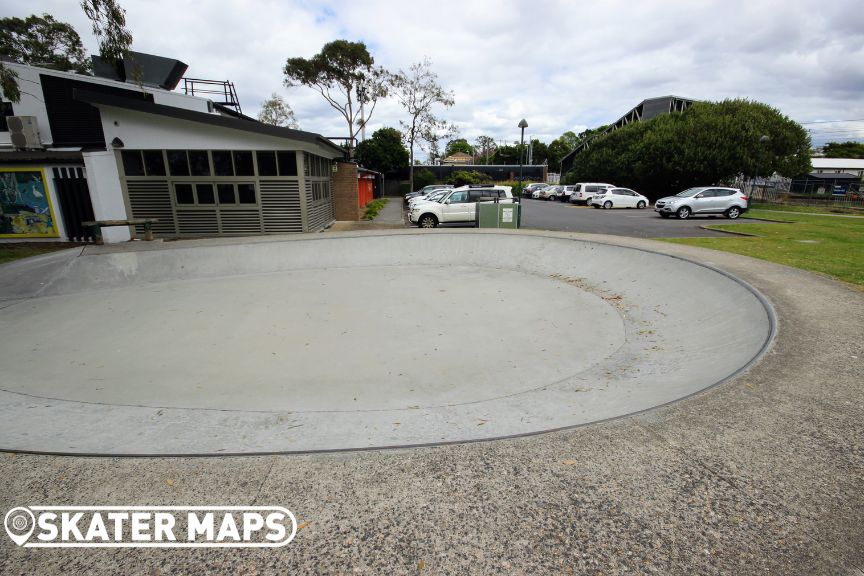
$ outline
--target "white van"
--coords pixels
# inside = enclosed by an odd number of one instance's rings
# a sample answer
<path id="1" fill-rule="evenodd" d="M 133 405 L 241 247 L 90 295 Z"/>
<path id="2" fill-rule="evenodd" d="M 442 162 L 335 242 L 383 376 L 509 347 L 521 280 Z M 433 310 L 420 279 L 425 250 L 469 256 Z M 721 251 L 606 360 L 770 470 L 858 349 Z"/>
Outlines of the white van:
<path id="1" fill-rule="evenodd" d="M 578 183 L 573 185 L 573 191 L 570 196 L 570 203 L 577 204 L 589 205 L 595 193 L 601 190 L 605 191 L 617 187 L 613 185 L 605 183 Z"/>

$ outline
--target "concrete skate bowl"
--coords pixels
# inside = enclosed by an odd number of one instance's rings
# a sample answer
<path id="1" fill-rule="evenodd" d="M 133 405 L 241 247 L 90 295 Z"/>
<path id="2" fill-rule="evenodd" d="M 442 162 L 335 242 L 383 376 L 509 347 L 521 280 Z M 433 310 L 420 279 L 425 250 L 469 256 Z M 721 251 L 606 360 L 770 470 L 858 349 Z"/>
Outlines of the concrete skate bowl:
<path id="1" fill-rule="evenodd" d="M 657 253 L 539 233 L 467 233 L 438 231 L 271 240 L 171 243 L 134 250 L 90 248 L 0 267 L 0 321 L 5 335 L 0 358 L 0 449 L 32 452 L 119 455 L 214 455 L 320 451 L 414 446 L 518 436 L 586 424 L 642 411 L 689 396 L 734 376 L 758 359 L 774 335 L 774 317 L 766 301 L 745 283 L 709 267 Z"/>

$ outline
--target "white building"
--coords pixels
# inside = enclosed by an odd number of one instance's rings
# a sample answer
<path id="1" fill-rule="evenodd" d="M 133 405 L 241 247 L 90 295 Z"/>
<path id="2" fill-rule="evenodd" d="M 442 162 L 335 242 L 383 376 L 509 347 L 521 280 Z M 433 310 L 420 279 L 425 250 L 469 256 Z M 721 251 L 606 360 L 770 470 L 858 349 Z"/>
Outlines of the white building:
<path id="1" fill-rule="evenodd" d="M 864 178 L 864 159 L 823 158 L 812 157 L 811 161 L 814 173 L 823 174 L 850 174 L 858 176 L 860 178 Z"/>
<path id="2" fill-rule="evenodd" d="M 331 177 L 332 160 L 343 157 L 343 150 L 318 134 L 263 124 L 211 99 L 173 91 L 187 67 L 178 61 L 132 53 L 145 65 L 144 73 L 135 75 L 138 83 L 117 78 L 118 73 L 96 65 L 97 77 L 10 63 L 5 65 L 17 73 L 21 92 L 20 103 L 3 102 L 0 124 L 0 238 L 35 238 L 79 239 L 86 235 L 79 223 L 93 219 L 157 218 L 152 230 L 157 236 L 178 237 L 319 231 L 334 221 Z M 130 227 L 104 228 L 105 242 L 122 242 L 132 237 Z"/>

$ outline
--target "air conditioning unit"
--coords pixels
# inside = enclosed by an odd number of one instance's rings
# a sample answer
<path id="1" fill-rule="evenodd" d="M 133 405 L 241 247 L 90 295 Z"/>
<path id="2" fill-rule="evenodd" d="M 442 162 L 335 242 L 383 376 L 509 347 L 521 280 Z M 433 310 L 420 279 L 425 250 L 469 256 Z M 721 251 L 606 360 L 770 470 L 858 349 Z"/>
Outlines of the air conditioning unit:
<path id="1" fill-rule="evenodd" d="M 38 128 L 37 121 L 35 116 L 9 116 L 7 119 L 7 125 L 10 133 L 12 145 L 16 148 L 21 149 L 28 149 L 43 148 L 40 138 Z"/>

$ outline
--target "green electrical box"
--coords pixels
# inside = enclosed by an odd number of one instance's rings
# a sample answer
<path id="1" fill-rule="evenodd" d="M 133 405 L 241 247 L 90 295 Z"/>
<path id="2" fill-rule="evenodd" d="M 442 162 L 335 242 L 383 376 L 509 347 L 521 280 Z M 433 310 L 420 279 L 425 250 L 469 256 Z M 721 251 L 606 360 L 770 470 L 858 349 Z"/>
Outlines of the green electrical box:
<path id="1" fill-rule="evenodd" d="M 520 217 L 519 212 L 522 206 L 517 203 L 501 203 L 484 202 L 476 204 L 477 212 L 476 227 L 483 228 L 510 228 L 514 229 L 519 228 Z"/>

